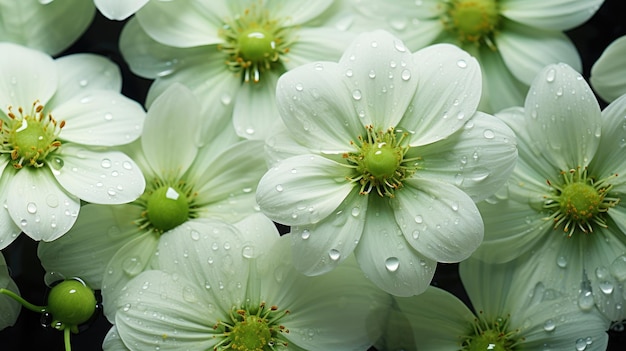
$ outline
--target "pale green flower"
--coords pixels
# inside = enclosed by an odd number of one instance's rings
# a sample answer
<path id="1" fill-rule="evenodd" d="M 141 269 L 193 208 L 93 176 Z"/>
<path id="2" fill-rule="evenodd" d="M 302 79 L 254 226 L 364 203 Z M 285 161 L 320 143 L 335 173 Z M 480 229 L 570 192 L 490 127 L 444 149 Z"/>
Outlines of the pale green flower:
<path id="1" fill-rule="evenodd" d="M 147 96 L 147 106 L 168 86 L 175 82 L 183 83 L 192 89 L 204 106 L 210 108 L 215 115 L 227 114 L 231 116 L 238 135 L 250 139 L 263 139 L 273 132 L 279 120 L 275 102 L 276 81 L 281 74 L 304 63 L 324 59 L 337 59 L 352 35 L 323 25 L 325 16 L 330 15 L 334 1 L 330 0 L 309 1 L 305 0 L 178 0 L 174 1 L 151 1 L 138 11 L 125 27 L 120 38 L 120 48 L 132 71 L 143 77 L 155 79 Z"/>
<path id="2" fill-rule="evenodd" d="M 481 259 L 492 262 L 507 262 L 526 252 L 534 251 L 547 264 L 541 268 L 546 280 L 552 280 L 565 291 L 578 293 L 580 308 L 586 310 L 593 307 L 594 301 L 613 321 L 625 318 L 623 285 L 626 280 L 626 206 L 623 200 L 626 189 L 626 131 L 624 120 L 626 113 L 626 96 L 617 99 L 602 112 L 592 91 L 581 75 L 565 64 L 549 65 L 541 71 L 531 86 L 524 108 L 507 109 L 498 114 L 516 133 L 518 138 L 519 160 L 510 180 L 491 198 L 478 205 L 485 223 L 485 240 L 475 254 Z"/>
<path id="3" fill-rule="evenodd" d="M 305 276 L 293 269 L 289 235 L 280 237 L 273 223 L 258 213 L 248 218 L 239 229 L 222 222 L 205 220 L 185 223 L 162 237 L 156 261 L 157 270 L 144 271 L 128 283 L 124 289 L 125 293 L 116 303 L 115 325 L 119 336 L 129 350 L 159 349 L 166 350 L 365 350 L 381 335 L 382 325 L 386 319 L 390 298 L 366 279 L 359 270 L 352 257 L 326 276 L 312 277 Z"/>
<path id="4" fill-rule="evenodd" d="M 0 330 L 14 325 L 19 315 L 21 309 L 21 305 L 17 301 L 6 295 L 0 293 Z M 8 268 L 6 262 L 2 253 L 0 251 L 0 288 L 9 290 L 19 295 L 19 289 L 9 274 Z"/>
<path id="5" fill-rule="evenodd" d="M 488 112 L 494 112 L 508 107 L 521 105 L 531 82 L 537 73 L 548 64 L 559 62 L 567 63 L 579 71 L 582 67 L 581 60 L 576 48 L 563 31 L 576 27 L 589 19 L 605 0 L 400 0 L 391 2 L 379 0 L 349 0 L 354 2 L 353 8 L 367 18 L 370 28 L 381 28 L 389 30 L 403 40 L 410 49 L 416 50 L 433 43 L 454 43 L 473 55 L 482 64 L 484 85 L 481 106 Z"/>
<path id="6" fill-rule="evenodd" d="M 139 137 L 146 113 L 139 104 L 121 94 L 121 75 L 118 67 L 106 58 L 90 54 L 77 54 L 55 59 L 41 52 L 10 43 L 0 43 L 0 76 L 3 82 L 0 86 L 0 201 L 4 206 L 0 211 L 0 249 L 9 245 L 21 231 L 35 240 L 51 241 L 63 235 L 73 226 L 80 209 L 81 200 L 101 204 L 120 204 L 135 200 L 144 190 L 145 182 L 142 174 L 134 161 L 122 152 L 108 149 L 111 147 L 130 143 Z"/>
<path id="7" fill-rule="evenodd" d="M 256 141 L 241 141 L 235 134 L 228 119 L 212 119 L 210 133 L 202 135 L 197 127 L 202 120 L 213 116 L 199 110 L 199 102 L 187 88 L 176 83 L 155 100 L 148 112 L 142 135 L 132 154 L 146 178 L 147 186 L 142 196 L 134 202 L 118 206 L 84 205 L 75 225 L 65 238 L 39 246 L 38 255 L 47 271 L 61 274 L 67 277 L 79 276 L 95 289 L 102 289 L 105 309 L 111 317 L 114 302 L 125 282 L 149 267 L 163 234 L 179 225 L 205 217 L 222 219 L 230 223 L 236 222 L 253 213 L 258 212 L 255 197 L 256 184 L 267 168 L 261 151 L 263 143 Z"/>
<path id="8" fill-rule="evenodd" d="M 150 0 L 94 0 L 95 5 L 102 14 L 109 19 L 114 20 L 124 20 L 132 15 L 142 7 Z"/>
<path id="9" fill-rule="evenodd" d="M 626 93 L 626 67 L 624 67 L 624 59 L 626 56 L 626 36 L 622 36 L 611 43 L 604 51 L 600 57 L 593 65 L 591 71 L 590 82 L 593 88 L 598 95 L 607 102 L 611 102 Z"/>
<path id="10" fill-rule="evenodd" d="M 480 243 L 483 235 L 483 224 L 474 202 L 492 194 L 506 179 L 516 160 L 515 136 L 507 126 L 494 117 L 476 111 L 481 90 L 480 69 L 476 60 L 455 46 L 444 44 L 430 47 L 411 54 L 401 41 L 384 31 L 363 33 L 349 46 L 339 62 L 318 62 L 304 65 L 284 74 L 278 82 L 277 101 L 281 115 L 292 139 L 284 133 L 268 140 L 268 148 L 275 154 L 296 154 L 275 164 L 261 179 L 256 197 L 263 212 L 277 222 L 291 226 L 297 268 L 310 276 L 330 271 L 354 251 L 362 269 L 380 288 L 397 295 L 413 295 L 422 292 L 431 281 L 437 262 L 455 262 L 467 258 Z"/>
<path id="11" fill-rule="evenodd" d="M 92 1 L 78 0 L 64 0 L 60 1 L 48 0 L 23 0 L 19 1 L 3 0 L 0 3 L 0 41 L 11 42 L 42 51 L 54 56 L 60 53 L 74 43 L 87 29 L 93 20 L 96 10 Z"/>
<path id="12" fill-rule="evenodd" d="M 525 259 L 532 263 L 533 257 L 526 254 L 524 259 L 501 265 L 491 265 L 472 258 L 460 263 L 460 276 L 475 313 L 454 295 L 444 290 L 431 286 L 422 295 L 406 298 L 396 297 L 384 337 L 376 345 L 378 351 L 413 350 L 467 351 L 558 350 L 598 351 L 607 349 L 609 321 L 596 312 L 584 312 L 577 307 L 575 298 L 558 292 L 542 282 L 535 280 L 535 271 L 526 265 Z"/>

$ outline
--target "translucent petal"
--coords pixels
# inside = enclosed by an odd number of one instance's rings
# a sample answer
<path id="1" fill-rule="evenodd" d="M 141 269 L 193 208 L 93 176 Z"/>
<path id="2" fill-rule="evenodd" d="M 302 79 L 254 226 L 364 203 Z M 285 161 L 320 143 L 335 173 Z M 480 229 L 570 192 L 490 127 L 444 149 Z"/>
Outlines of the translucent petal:
<path id="1" fill-rule="evenodd" d="M 580 1 L 562 0 L 551 1 L 535 0 L 504 0 L 500 6 L 500 11 L 502 15 L 514 21 L 519 22 L 534 27 L 553 30 L 566 30 L 580 25 L 593 16 L 603 2 L 603 0 Z"/>
<path id="2" fill-rule="evenodd" d="M 610 102 L 616 99 L 620 96 L 626 93 L 626 71 L 623 67 L 623 62 L 622 58 L 626 55 L 626 35 L 617 39 L 609 45 L 598 59 L 593 65 L 591 69 L 590 83 L 594 89 L 596 93 L 606 101 Z"/>
<path id="3" fill-rule="evenodd" d="M 20 313 L 22 307 L 18 302 L 6 295 L 0 293 L 0 330 L 1 330 L 14 325 Z M 3 255 L 0 252 L 0 288 L 7 289 L 19 295 L 20 292 L 17 286 L 9 274 L 8 267 Z"/>
<path id="4" fill-rule="evenodd" d="M 0 210 L 0 249 L 3 249 L 12 243 L 18 236 L 21 232 L 21 230 L 17 223 L 12 219 L 8 210 L 8 209 L 3 206 Z M 13 174 L 13 170 L 7 171 L 5 170 L 0 179 L 0 203 L 5 204 L 7 200 L 8 195 Z"/>
<path id="5" fill-rule="evenodd" d="M 592 161 L 590 167 L 597 179 L 603 179 L 607 177 L 618 175 L 609 182 L 615 186 L 614 191 L 623 193 L 626 186 L 626 157 L 624 154 L 624 147 L 626 147 L 626 132 L 624 115 L 626 115 L 626 96 L 622 96 L 613 102 L 602 111 L 601 116 L 602 129 L 601 132 L 600 143 Z"/>
<path id="6" fill-rule="evenodd" d="M 263 140 L 273 133 L 275 125 L 279 118 L 279 115 L 276 104 L 276 84 L 279 74 L 274 71 L 267 71 L 261 77 L 259 83 L 249 82 L 243 82 L 234 99 L 233 116 L 233 124 L 238 135 L 243 138 L 255 140 Z"/>
<path id="7" fill-rule="evenodd" d="M 340 58 L 347 46 L 354 37 L 353 33 L 341 31 L 326 27 L 304 27 L 298 29 L 298 39 L 289 48 L 287 59 L 282 62 L 288 70 L 316 61 L 326 61 L 337 62 Z"/>
<path id="8" fill-rule="evenodd" d="M 102 14 L 109 19 L 114 20 L 123 20 L 127 18 L 132 15 L 148 2 L 150 0 L 94 0 L 95 5 Z"/>
<path id="9" fill-rule="evenodd" d="M 513 106 L 523 106 L 528 89 L 528 84 L 524 84 L 515 77 L 507 66 L 499 52 L 494 52 L 490 49 L 480 50 L 480 63 L 483 70 L 483 94 L 479 108 L 480 111 L 494 113 Z"/>
<path id="10" fill-rule="evenodd" d="M 121 339 L 117 330 L 117 326 L 112 326 L 106 334 L 102 344 L 103 351 L 130 351 L 125 345 Z"/>
<path id="11" fill-rule="evenodd" d="M 270 0 L 265 3 L 265 6 L 270 14 L 276 18 L 288 18 L 289 20 L 285 25 L 294 26 L 301 25 L 318 17 L 333 3 L 333 0 L 324 0 L 313 2 L 306 0 Z"/>

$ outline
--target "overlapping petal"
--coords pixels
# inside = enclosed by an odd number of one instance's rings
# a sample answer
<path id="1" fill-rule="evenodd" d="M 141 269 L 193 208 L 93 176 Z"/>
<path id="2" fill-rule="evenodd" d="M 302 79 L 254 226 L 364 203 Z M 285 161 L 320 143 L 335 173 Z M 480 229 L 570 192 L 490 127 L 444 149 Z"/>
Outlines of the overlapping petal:
<path id="1" fill-rule="evenodd" d="M 623 58 L 626 54 L 626 36 L 622 36 L 610 44 L 594 64 L 591 69 L 590 83 L 598 95 L 604 100 L 609 102 L 614 100 L 626 93 L 626 70 L 623 66 Z"/>
<path id="2" fill-rule="evenodd" d="M 591 18 L 602 4 L 604 0 L 575 1 L 567 0 L 554 0 L 550 1 L 536 0 L 503 0 L 500 11 L 502 15 L 514 21 L 539 28 L 553 30 L 568 30 L 581 24 Z"/>
<path id="3" fill-rule="evenodd" d="M 95 5 L 102 14 L 109 19 L 114 20 L 123 20 L 134 14 L 136 12 L 150 0 L 94 0 Z"/>
<path id="4" fill-rule="evenodd" d="M 20 304 L 16 301 L 8 296 L 0 293 L 0 330 L 1 330 L 14 325 L 19 315 L 21 308 Z M 17 286 L 9 274 L 8 267 L 3 255 L 0 252 L 0 288 L 7 289 L 19 295 L 20 292 Z"/>
<path id="5" fill-rule="evenodd" d="M 286 69 L 290 70 L 308 63 L 321 60 L 334 62 L 338 61 L 345 48 L 355 34 L 347 31 L 339 31 L 333 28 L 323 27 L 303 27 L 298 29 L 298 40 L 293 43 L 290 47 L 288 59 L 283 62 Z"/>
<path id="6" fill-rule="evenodd" d="M 233 124 L 238 135 L 243 138 L 255 140 L 263 140 L 272 134 L 275 129 L 275 123 L 278 119 L 279 115 L 276 103 L 276 85 L 279 75 L 275 70 L 265 72 L 259 83 L 247 82 L 242 83 L 240 88 L 234 97 L 234 105 L 232 113 Z"/>

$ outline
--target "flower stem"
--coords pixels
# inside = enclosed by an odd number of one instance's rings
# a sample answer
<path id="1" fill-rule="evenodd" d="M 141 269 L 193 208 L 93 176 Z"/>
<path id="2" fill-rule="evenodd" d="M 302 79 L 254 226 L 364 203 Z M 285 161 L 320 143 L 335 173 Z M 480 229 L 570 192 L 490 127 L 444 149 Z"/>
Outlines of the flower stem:
<path id="1" fill-rule="evenodd" d="M 70 334 L 71 328 L 67 328 L 67 327 L 63 330 L 64 334 L 64 337 L 65 351 L 71 351 Z"/>
<path id="2" fill-rule="evenodd" d="M 35 312 L 43 312 L 47 311 L 45 306 L 40 306 L 32 304 L 28 302 L 20 296 L 13 292 L 7 289 L 1 288 L 0 289 L 0 293 L 8 296 L 12 298 L 18 302 L 23 306 L 28 309 Z"/>

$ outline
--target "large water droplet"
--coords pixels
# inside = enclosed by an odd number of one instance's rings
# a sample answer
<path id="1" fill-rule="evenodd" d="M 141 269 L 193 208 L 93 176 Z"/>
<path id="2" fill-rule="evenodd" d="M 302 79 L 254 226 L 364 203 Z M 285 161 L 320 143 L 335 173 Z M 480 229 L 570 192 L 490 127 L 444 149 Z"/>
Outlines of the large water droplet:
<path id="1" fill-rule="evenodd" d="M 575 347 L 577 351 L 583 351 L 586 349 L 587 345 L 586 339 L 580 338 L 575 341 Z"/>
<path id="2" fill-rule="evenodd" d="M 30 201 L 27 205 L 27 212 L 31 214 L 35 214 L 37 211 L 37 205 L 35 203 L 31 202 Z"/>
<path id="3" fill-rule="evenodd" d="M 250 245 L 245 245 L 242 249 L 242 256 L 245 258 L 253 258 L 255 253 L 254 252 L 254 247 Z"/>
<path id="4" fill-rule="evenodd" d="M 490 129 L 485 129 L 483 132 L 483 136 L 487 139 L 493 139 L 495 137 L 495 133 Z"/>
<path id="5" fill-rule="evenodd" d="M 548 319 L 544 324 L 544 330 L 548 332 L 551 332 L 555 330 L 556 326 L 555 322 L 551 319 Z"/>
<path id="6" fill-rule="evenodd" d="M 411 76 L 411 72 L 407 69 L 405 69 L 401 72 L 401 76 L 402 80 L 406 81 L 410 80 Z"/>
<path id="7" fill-rule="evenodd" d="M 101 167 L 106 168 L 110 168 L 112 165 L 111 159 L 105 158 L 101 160 Z"/>
<path id="8" fill-rule="evenodd" d="M 341 253 L 337 250 L 336 249 L 332 249 L 330 250 L 329 250 L 328 254 L 331 260 L 336 261 L 341 257 Z"/>
<path id="9" fill-rule="evenodd" d="M 552 68 L 548 70 L 546 74 L 546 81 L 548 82 L 552 82 L 554 81 L 556 76 L 556 72 L 554 68 Z"/>
<path id="10" fill-rule="evenodd" d="M 126 259 L 125 259 L 123 263 L 123 267 L 124 272 L 130 276 L 134 276 L 140 273 L 142 269 L 143 269 L 141 260 L 135 257 L 130 257 Z"/>
<path id="11" fill-rule="evenodd" d="M 610 269 L 611 275 L 616 278 L 619 282 L 622 282 L 626 280 L 626 255 L 621 255 L 616 258 L 611 264 Z"/>
<path id="12" fill-rule="evenodd" d="M 304 229 L 301 234 L 301 238 L 304 240 L 305 240 L 309 239 L 310 235 L 310 231 L 308 229 Z"/>
<path id="13" fill-rule="evenodd" d="M 414 219 L 416 223 L 420 224 L 423 223 L 423 217 L 420 215 L 416 215 Z"/>
<path id="14" fill-rule="evenodd" d="M 359 100 L 362 98 L 362 94 L 360 90 L 359 89 L 355 89 L 354 91 L 353 89 L 352 95 L 353 99 L 358 101 Z"/>
<path id="15" fill-rule="evenodd" d="M 461 59 L 457 61 L 457 66 L 461 68 L 466 68 L 467 66 L 467 62 L 465 60 Z"/>
<path id="16" fill-rule="evenodd" d="M 400 262 L 398 258 L 396 257 L 390 257 L 385 260 L 385 268 L 390 272 L 395 272 L 399 268 Z"/>
<path id="17" fill-rule="evenodd" d="M 360 212 L 360 208 L 356 207 L 354 207 L 351 211 L 351 215 L 355 217 L 359 216 Z"/>
<path id="18" fill-rule="evenodd" d="M 559 256 L 556 261 L 557 265 L 561 268 L 565 268 L 567 265 L 567 259 L 563 256 Z"/>
<path id="19" fill-rule="evenodd" d="M 276 191 L 278 192 L 282 192 L 284 189 L 282 185 L 280 184 L 279 184 L 275 186 Z"/>
<path id="20" fill-rule="evenodd" d="M 590 289 L 582 289 L 578 297 L 578 305 L 581 310 L 585 311 L 589 311 L 593 308 L 594 304 L 594 299 L 592 293 Z"/>

